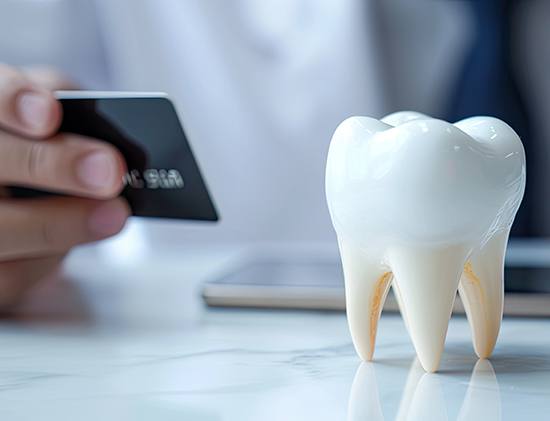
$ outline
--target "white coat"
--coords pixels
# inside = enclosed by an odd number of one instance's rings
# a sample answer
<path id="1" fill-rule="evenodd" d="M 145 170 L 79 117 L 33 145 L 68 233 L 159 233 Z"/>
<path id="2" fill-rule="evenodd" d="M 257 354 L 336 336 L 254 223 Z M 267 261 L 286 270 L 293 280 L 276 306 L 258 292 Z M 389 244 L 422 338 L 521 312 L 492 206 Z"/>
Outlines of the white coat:
<path id="1" fill-rule="evenodd" d="M 0 61 L 18 65 L 39 63 L 57 66 L 88 89 L 165 90 L 175 101 L 194 150 L 223 219 L 217 227 L 191 223 L 169 224 L 183 240 L 315 242 L 334 241 L 324 195 L 324 165 L 331 133 L 341 120 L 353 114 L 379 116 L 397 109 L 409 109 L 439 115 L 471 40 L 472 22 L 465 2 L 414 1 L 310 0 L 0 0 Z M 522 36 L 534 43 L 545 25 L 539 14 L 550 10 L 541 2 L 532 2 L 525 12 L 533 22 Z M 539 78 L 550 60 L 548 49 L 544 58 L 522 50 L 530 64 L 524 80 Z M 538 101 L 550 101 L 550 86 L 547 81 L 535 94 Z M 550 119 L 545 118 L 540 127 L 550 133 Z M 145 225 L 146 229 L 164 229 L 155 223 Z"/>

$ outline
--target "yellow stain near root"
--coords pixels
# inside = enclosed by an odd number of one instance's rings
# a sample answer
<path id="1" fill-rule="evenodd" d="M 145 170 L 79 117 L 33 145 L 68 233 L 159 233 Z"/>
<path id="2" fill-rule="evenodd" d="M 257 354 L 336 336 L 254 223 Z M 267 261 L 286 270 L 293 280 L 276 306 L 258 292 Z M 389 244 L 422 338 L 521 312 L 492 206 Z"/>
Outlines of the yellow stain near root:
<path id="1" fill-rule="evenodd" d="M 386 272 L 377 281 L 370 308 L 371 308 L 370 317 L 370 346 L 368 358 L 369 362 L 373 358 L 377 328 L 378 321 L 383 303 L 382 301 L 387 290 L 390 281 L 392 276 L 392 272 Z"/>
<path id="2" fill-rule="evenodd" d="M 469 283 L 463 287 L 466 288 L 475 288 L 480 305 L 478 306 L 483 309 L 487 304 L 484 290 L 481 284 L 480 278 L 474 272 L 471 262 L 467 262 L 464 267 L 464 274 Z M 485 344 L 474 345 L 480 358 L 488 358 L 491 354 L 494 347 L 494 341 L 490 341 L 485 334 L 481 334 L 484 336 Z M 487 312 L 483 310 L 481 317 L 484 318 L 485 327 L 484 332 L 489 328 L 491 321 Z M 461 298 L 465 300 L 466 296 Z"/>
<path id="3" fill-rule="evenodd" d="M 482 288 L 480 279 L 479 278 L 475 273 L 472 266 L 471 262 L 467 262 L 464 266 L 464 274 L 471 285 L 475 287 L 477 289 L 480 302 L 483 303 L 485 302 L 484 292 Z"/>
<path id="4" fill-rule="evenodd" d="M 467 262 L 464 266 L 464 273 L 469 281 L 472 283 L 480 285 L 480 281 L 479 279 L 473 270 L 471 262 Z"/>

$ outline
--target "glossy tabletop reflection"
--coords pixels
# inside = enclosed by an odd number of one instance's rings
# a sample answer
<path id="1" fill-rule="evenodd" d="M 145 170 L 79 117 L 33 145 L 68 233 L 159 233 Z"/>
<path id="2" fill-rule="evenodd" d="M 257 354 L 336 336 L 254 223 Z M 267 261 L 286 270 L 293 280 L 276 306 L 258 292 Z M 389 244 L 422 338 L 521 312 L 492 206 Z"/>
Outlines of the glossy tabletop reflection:
<path id="1" fill-rule="evenodd" d="M 343 313 L 205 309 L 199 297 L 200 282 L 230 262 L 237 250 L 172 248 L 153 259 L 113 258 L 105 247 L 88 247 L 71 255 L 61 276 L 37 289 L 17 315 L 0 323 L 0 417 L 12 420 L 110 419 L 117 420 L 314 420 L 544 420 L 550 417 L 550 320 L 505 319 L 493 359 L 478 362 L 473 353 L 467 321 L 457 316 L 450 324 L 444 357 L 439 374 L 425 374 L 414 359 L 414 353 L 401 318 L 393 315 L 382 316 L 374 362 L 361 364 L 353 349 Z"/>

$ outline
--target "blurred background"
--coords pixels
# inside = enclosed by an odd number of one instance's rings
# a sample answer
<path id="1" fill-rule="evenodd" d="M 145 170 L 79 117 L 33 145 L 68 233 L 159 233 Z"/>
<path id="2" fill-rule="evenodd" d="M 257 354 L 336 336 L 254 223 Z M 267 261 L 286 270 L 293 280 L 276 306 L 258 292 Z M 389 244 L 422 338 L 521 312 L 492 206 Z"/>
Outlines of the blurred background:
<path id="1" fill-rule="evenodd" d="M 344 289 L 334 233 L 325 201 L 324 174 L 328 144 L 336 126 L 352 114 L 380 117 L 398 110 L 414 110 L 451 121 L 483 113 L 504 119 L 522 136 L 528 159 L 527 192 L 513 229 L 516 242 L 532 243 L 507 261 L 505 314 L 550 317 L 550 43 L 550 0 L 0 0 L 0 62 L 18 66 L 44 66 L 61 71 L 84 90 L 164 91 L 173 99 L 199 164 L 222 218 L 218 224 L 133 218 L 118 238 L 76 248 L 55 276 L 37 287 L 6 321 L 0 313 L 0 385 L 3 419 L 87 419 L 263 419 L 344 419 L 346 411 L 374 417 L 385 412 L 412 419 L 415 414 L 446 414 L 437 418 L 488 419 L 548 419 L 550 364 L 547 320 L 505 320 L 495 357 L 475 366 L 465 319 L 451 321 L 442 376 L 422 377 L 411 364 L 414 352 L 401 319 L 383 316 L 379 330 L 376 367 L 361 365 L 352 381 L 359 361 L 353 350 L 343 314 L 324 312 L 230 311 L 204 309 L 208 305 L 344 310 Z"/>
<path id="2" fill-rule="evenodd" d="M 133 221 L 126 235 L 133 239 L 167 231 L 180 242 L 335 242 L 324 198 L 324 167 L 328 143 L 337 124 L 350 115 L 382 116 L 397 110 L 410 109 L 453 121 L 472 115 L 485 114 L 499 117 L 510 123 L 521 135 L 528 154 L 528 190 L 512 233 L 522 237 L 550 237 L 550 120 L 547 115 L 550 104 L 550 1 L 539 1 L 311 0 L 139 0 L 0 0 L 0 61 L 19 66 L 49 66 L 61 70 L 84 89 L 165 91 L 174 99 L 199 162 L 222 215 L 222 222 L 216 226 L 187 223 Z"/>

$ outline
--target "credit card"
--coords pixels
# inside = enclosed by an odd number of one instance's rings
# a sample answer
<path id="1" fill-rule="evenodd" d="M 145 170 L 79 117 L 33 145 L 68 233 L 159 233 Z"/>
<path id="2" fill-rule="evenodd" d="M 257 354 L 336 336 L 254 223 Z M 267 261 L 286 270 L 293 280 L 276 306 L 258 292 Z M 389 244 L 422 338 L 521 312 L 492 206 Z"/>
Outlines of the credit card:
<path id="1" fill-rule="evenodd" d="M 166 95 L 161 93 L 139 93 L 68 91 L 59 91 L 55 93 L 63 108 L 63 117 L 60 132 L 74 133 L 102 140 L 112 144 L 121 152 L 125 159 L 128 171 L 124 178 L 125 187 L 121 194 L 128 202 L 134 216 L 212 221 L 218 221 L 218 214 L 177 114 L 173 105 Z M 11 189 L 13 197 L 35 197 L 49 192 L 17 187 Z"/>

